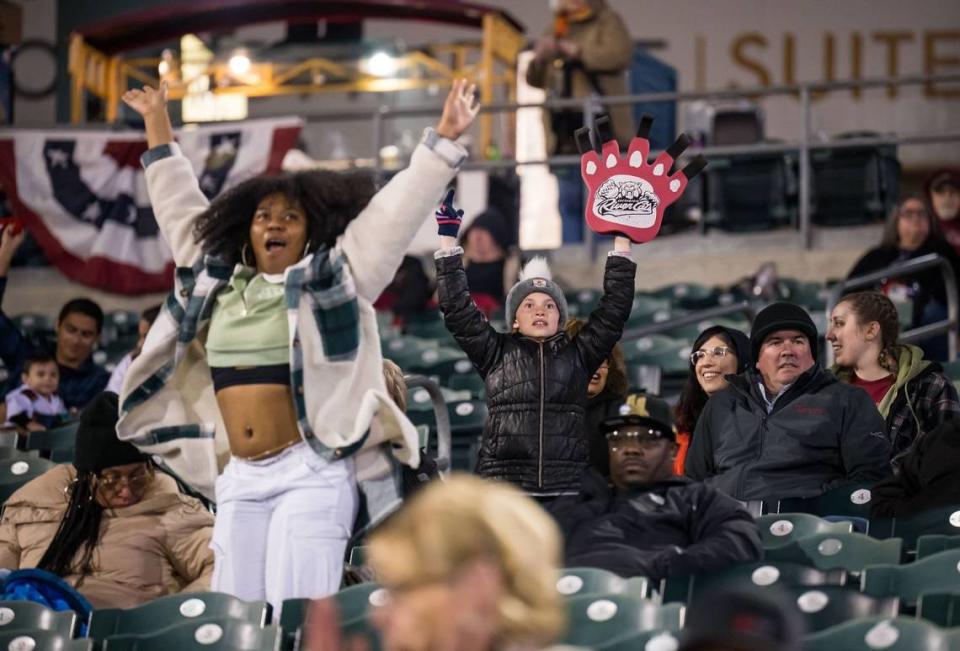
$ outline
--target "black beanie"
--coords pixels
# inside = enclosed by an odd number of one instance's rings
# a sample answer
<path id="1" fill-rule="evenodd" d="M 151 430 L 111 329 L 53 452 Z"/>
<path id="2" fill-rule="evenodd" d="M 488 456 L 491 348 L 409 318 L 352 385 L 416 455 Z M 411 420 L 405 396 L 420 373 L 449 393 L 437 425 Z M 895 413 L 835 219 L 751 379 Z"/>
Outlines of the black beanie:
<path id="1" fill-rule="evenodd" d="M 751 347 L 749 338 L 741 330 L 718 325 L 707 328 L 701 332 L 693 344 L 692 351 L 696 351 L 700 349 L 707 340 L 714 336 L 720 335 L 730 341 L 737 357 L 737 365 L 736 374 L 740 374 L 752 367 Z M 693 362 L 691 361 L 691 370 L 693 367 Z"/>
<path id="2" fill-rule="evenodd" d="M 814 362 L 818 357 L 818 336 L 815 324 L 805 309 L 798 305 L 787 302 L 775 302 L 766 307 L 758 313 L 753 323 L 750 338 L 753 360 L 758 360 L 759 352 L 765 338 L 774 332 L 781 330 L 797 330 L 807 337 Z"/>
<path id="3" fill-rule="evenodd" d="M 106 468 L 146 461 L 147 457 L 131 444 L 117 439 L 116 426 L 119 416 L 118 395 L 111 392 L 102 392 L 82 410 L 77 432 L 74 465 L 78 471 L 88 471 L 96 473 Z"/>

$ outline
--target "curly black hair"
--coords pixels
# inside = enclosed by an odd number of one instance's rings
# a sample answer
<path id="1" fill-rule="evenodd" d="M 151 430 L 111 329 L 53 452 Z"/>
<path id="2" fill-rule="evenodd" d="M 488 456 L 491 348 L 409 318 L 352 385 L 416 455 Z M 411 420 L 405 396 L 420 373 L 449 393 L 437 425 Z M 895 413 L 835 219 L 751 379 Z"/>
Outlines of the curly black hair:
<path id="1" fill-rule="evenodd" d="M 258 177 L 247 180 L 215 198 L 207 209 L 197 218 L 194 235 L 204 252 L 216 255 L 231 265 L 241 262 L 242 248 L 250 243 L 249 228 L 258 205 L 264 197 L 279 192 L 299 202 L 306 214 L 308 223 L 307 236 L 311 252 L 323 245 L 332 246 L 348 225 L 366 206 L 377 190 L 373 174 L 365 171 L 335 172 L 324 170 L 310 171 Z"/>

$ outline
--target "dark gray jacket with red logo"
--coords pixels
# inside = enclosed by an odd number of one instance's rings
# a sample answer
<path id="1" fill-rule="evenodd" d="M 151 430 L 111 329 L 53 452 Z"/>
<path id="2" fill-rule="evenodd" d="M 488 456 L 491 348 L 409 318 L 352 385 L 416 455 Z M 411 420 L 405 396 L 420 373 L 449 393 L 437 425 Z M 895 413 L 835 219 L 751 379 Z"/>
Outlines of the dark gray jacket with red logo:
<path id="1" fill-rule="evenodd" d="M 891 451 L 883 420 L 869 395 L 861 389 L 841 382 L 817 364 L 799 377 L 777 401 L 769 415 L 759 387 L 759 377 L 753 369 L 739 376 L 727 376 L 730 386 L 711 397 L 698 421 L 687 457 L 685 469 L 687 477 L 700 480 L 740 500 L 815 496 L 846 483 L 867 483 L 882 479 L 891 473 Z"/>
<path id="2" fill-rule="evenodd" d="M 578 492 L 582 475 L 588 466 L 589 446 L 583 427 L 589 380 L 620 338 L 632 306 L 636 265 L 628 256 L 614 255 L 608 256 L 604 278 L 604 295 L 584 326 L 572 340 L 562 331 L 543 342 L 515 333 L 509 334 L 496 331 L 477 308 L 469 294 L 459 249 L 454 249 L 447 255 L 436 258 L 438 297 L 447 327 L 484 379 L 489 415 L 484 427 L 477 471 L 481 476 L 509 481 L 534 494 L 553 495 Z"/>

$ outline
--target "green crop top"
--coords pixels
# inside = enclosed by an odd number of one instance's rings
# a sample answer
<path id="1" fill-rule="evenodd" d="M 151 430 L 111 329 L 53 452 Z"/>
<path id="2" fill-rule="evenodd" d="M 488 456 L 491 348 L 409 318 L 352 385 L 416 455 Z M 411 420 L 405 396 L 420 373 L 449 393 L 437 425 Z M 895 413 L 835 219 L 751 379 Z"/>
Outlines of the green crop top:
<path id="1" fill-rule="evenodd" d="M 217 296 L 210 323 L 206 344 L 207 359 L 209 367 L 239 367 L 289 364 L 289 332 L 282 275 L 266 275 L 245 269 L 234 273 L 227 286 Z"/>

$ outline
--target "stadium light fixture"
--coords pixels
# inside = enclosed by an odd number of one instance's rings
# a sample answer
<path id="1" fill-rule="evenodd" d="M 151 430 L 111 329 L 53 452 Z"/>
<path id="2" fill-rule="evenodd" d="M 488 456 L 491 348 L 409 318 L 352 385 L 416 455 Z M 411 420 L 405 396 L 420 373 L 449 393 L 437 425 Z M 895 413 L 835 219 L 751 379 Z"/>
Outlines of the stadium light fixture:
<path id="1" fill-rule="evenodd" d="M 380 77 L 388 77 L 393 75 L 397 72 L 398 66 L 397 60 L 385 51 L 377 51 L 366 61 L 366 68 L 369 74 Z"/>
<path id="2" fill-rule="evenodd" d="M 228 62 L 228 66 L 231 73 L 236 76 L 244 76 L 250 71 L 251 65 L 251 61 L 248 55 L 243 52 L 237 52 L 231 56 Z"/>

